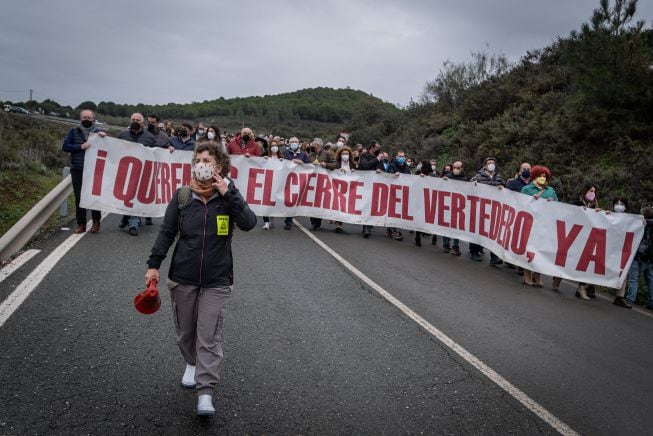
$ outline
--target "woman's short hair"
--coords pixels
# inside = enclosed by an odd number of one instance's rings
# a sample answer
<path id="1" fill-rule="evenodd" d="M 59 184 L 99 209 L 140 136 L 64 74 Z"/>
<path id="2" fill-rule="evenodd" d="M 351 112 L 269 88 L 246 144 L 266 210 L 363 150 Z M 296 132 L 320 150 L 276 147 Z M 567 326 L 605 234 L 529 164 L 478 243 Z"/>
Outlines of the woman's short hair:
<path id="1" fill-rule="evenodd" d="M 544 166 L 537 165 L 533 167 L 532 168 L 530 172 L 531 174 L 531 179 L 535 179 L 542 175 L 544 175 L 548 181 L 551 177 L 551 172 L 548 168 Z"/>
<path id="2" fill-rule="evenodd" d="M 226 177 L 230 171 L 230 160 L 229 156 L 221 150 L 222 144 L 212 140 L 210 141 L 203 141 L 196 144 L 193 154 L 193 163 L 197 155 L 205 151 L 208 151 L 210 156 L 213 156 L 215 159 L 217 164 L 221 166 L 222 169 L 220 173 L 221 177 Z"/>

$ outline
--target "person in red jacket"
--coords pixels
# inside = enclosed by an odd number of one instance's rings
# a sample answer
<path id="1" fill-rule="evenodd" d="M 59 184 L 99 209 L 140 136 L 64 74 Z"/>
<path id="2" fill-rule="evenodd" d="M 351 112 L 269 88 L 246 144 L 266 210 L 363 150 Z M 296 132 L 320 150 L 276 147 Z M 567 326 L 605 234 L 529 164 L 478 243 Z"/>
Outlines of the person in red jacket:
<path id="1" fill-rule="evenodd" d="M 261 156 L 261 151 L 258 145 L 254 140 L 254 136 L 250 128 L 245 127 L 241 130 L 241 134 L 233 138 L 228 144 L 227 149 L 229 154 L 238 155 L 245 155 L 246 157 L 255 156 Z"/>

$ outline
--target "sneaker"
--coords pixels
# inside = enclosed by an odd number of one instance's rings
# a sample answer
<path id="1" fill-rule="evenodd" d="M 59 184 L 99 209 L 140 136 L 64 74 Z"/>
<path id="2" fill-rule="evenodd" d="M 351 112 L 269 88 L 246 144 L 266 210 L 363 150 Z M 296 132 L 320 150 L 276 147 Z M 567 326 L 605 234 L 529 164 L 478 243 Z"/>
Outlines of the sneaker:
<path id="1" fill-rule="evenodd" d="M 613 302 L 614 305 L 625 308 L 630 309 L 632 309 L 632 305 L 623 297 L 616 297 Z"/>
<path id="2" fill-rule="evenodd" d="M 93 223 L 90 232 L 93 233 L 98 233 L 100 229 L 100 221 L 96 220 L 93 220 Z"/>
<path id="3" fill-rule="evenodd" d="M 363 232 L 363 237 L 367 239 L 371 236 L 371 231 L 367 230 L 366 230 L 364 231 Z"/>
<path id="4" fill-rule="evenodd" d="M 137 236 L 139 232 L 137 227 L 130 227 L 129 230 L 129 234 L 133 236 Z"/>
<path id="5" fill-rule="evenodd" d="M 453 246 L 452 249 L 452 254 L 456 256 L 460 256 L 461 254 L 459 247 L 460 246 Z"/>
<path id="6" fill-rule="evenodd" d="M 593 299 L 597 298 L 596 297 L 596 291 L 595 286 L 591 285 L 588 285 L 587 288 L 586 293 L 587 291 L 587 296 Z"/>
<path id="7" fill-rule="evenodd" d="M 491 259 L 490 264 L 492 266 L 497 266 L 503 264 L 503 261 L 499 259 Z"/>
<path id="8" fill-rule="evenodd" d="M 341 225 L 336 225 L 335 231 L 338 233 L 343 233 L 344 230 L 342 225 L 340 224 Z"/>
<path id="9" fill-rule="evenodd" d="M 86 228 L 85 224 L 82 224 L 78 225 L 76 229 L 75 229 L 73 233 L 76 234 L 81 234 L 86 232 Z"/>
<path id="10" fill-rule="evenodd" d="M 471 253 L 470 256 L 471 260 L 481 262 L 482 260 L 482 258 L 480 254 L 476 253 Z"/>
<path id="11" fill-rule="evenodd" d="M 403 236 L 401 232 L 399 231 L 395 231 L 392 235 L 393 239 L 398 240 L 396 241 L 401 241 L 403 240 Z"/>
<path id="12" fill-rule="evenodd" d="M 320 229 L 320 226 L 315 225 L 311 225 L 311 229 L 312 231 L 316 231 Z"/>
<path id="13" fill-rule="evenodd" d="M 197 416 L 213 416 L 215 413 L 215 409 L 212 402 L 212 395 L 205 394 L 205 395 L 198 395 Z"/>
<path id="14" fill-rule="evenodd" d="M 127 216 L 123 216 L 119 224 L 119 228 L 121 228 L 121 229 L 127 226 L 128 224 L 128 218 Z"/>
<path id="15" fill-rule="evenodd" d="M 449 251 L 451 251 L 449 246 L 444 246 L 443 248 L 443 252 L 447 254 L 451 252 Z"/>
<path id="16" fill-rule="evenodd" d="M 392 238 L 393 236 L 393 232 L 391 230 L 387 229 L 386 228 L 385 235 L 386 236 Z"/>
<path id="17" fill-rule="evenodd" d="M 643 307 L 648 310 L 652 310 L 653 312 L 653 305 L 649 304 L 648 304 L 645 306 Z"/>
<path id="18" fill-rule="evenodd" d="M 291 230 L 292 226 L 292 224 L 288 223 L 286 223 L 284 227 L 284 230 Z"/>
<path id="19" fill-rule="evenodd" d="M 262 227 L 263 230 L 270 230 L 270 224 L 269 222 L 265 222 Z"/>
<path id="20" fill-rule="evenodd" d="M 153 225 L 153 223 L 152 218 L 145 218 L 145 224 L 148 225 Z"/>
<path id="21" fill-rule="evenodd" d="M 196 367 L 187 363 L 186 366 L 185 371 L 182 377 L 181 384 L 182 387 L 191 389 L 196 387 L 195 375 L 195 371 Z"/>

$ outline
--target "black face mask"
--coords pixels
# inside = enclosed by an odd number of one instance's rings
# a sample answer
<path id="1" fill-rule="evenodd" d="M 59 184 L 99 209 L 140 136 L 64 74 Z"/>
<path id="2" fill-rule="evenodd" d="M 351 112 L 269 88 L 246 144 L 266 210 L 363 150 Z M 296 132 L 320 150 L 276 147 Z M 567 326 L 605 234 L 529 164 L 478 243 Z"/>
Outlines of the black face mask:
<path id="1" fill-rule="evenodd" d="M 148 131 L 152 133 L 154 133 L 156 128 L 154 124 L 148 124 Z"/>
<path id="2" fill-rule="evenodd" d="M 130 125 L 130 131 L 135 132 L 139 132 L 141 129 L 141 124 L 138 122 L 137 121 L 133 121 Z"/>
<path id="3" fill-rule="evenodd" d="M 181 129 L 178 129 L 178 136 L 183 137 L 187 136 L 187 130 L 183 128 L 179 128 Z"/>
<path id="4" fill-rule="evenodd" d="M 86 120 L 86 119 L 81 121 L 81 125 L 85 128 L 89 128 L 93 126 L 93 121 L 91 120 Z"/>
<path id="5" fill-rule="evenodd" d="M 378 156 L 379 152 L 380 154 L 380 150 L 377 149 L 372 152 L 372 153 L 375 157 Z"/>
<path id="6" fill-rule="evenodd" d="M 248 135 L 242 135 L 242 139 L 245 143 L 249 142 L 250 138 L 250 136 Z"/>

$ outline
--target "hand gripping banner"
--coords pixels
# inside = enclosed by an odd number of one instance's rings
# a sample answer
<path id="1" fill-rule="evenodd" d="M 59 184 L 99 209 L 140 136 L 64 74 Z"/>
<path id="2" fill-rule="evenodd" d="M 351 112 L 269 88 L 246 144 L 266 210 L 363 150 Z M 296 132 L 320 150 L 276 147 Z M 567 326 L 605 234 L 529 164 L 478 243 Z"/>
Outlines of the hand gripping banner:
<path id="1" fill-rule="evenodd" d="M 644 219 L 639 215 L 610 213 L 539 199 L 505 189 L 480 184 L 403 174 L 399 175 L 361 171 L 346 173 L 331 171 L 309 164 L 296 164 L 291 161 L 256 157 L 232 156 L 231 178 L 256 215 L 273 217 L 304 216 L 329 219 L 350 223 L 399 228 L 446 236 L 481 245 L 507 262 L 549 275 L 616 288 L 623 283 L 644 232 Z M 112 138 L 93 135 L 91 139 L 92 146 L 86 152 L 81 207 L 128 215 L 157 217 L 163 216 L 168 203 L 177 189 L 190 182 L 192 152 L 150 148 Z"/>

